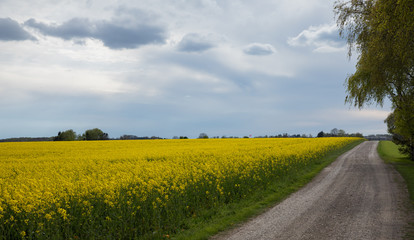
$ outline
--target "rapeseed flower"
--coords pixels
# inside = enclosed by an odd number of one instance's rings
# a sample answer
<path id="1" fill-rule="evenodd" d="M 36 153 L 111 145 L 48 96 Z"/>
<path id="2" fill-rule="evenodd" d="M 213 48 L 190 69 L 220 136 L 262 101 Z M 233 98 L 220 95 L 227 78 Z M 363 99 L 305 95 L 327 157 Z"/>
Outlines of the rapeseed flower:
<path id="1" fill-rule="evenodd" d="M 16 143 L 0 143 L 0 220 L 4 224 L 0 231 L 20 233 L 20 238 L 28 237 L 26 229 L 32 229 L 33 234 L 32 238 L 40 238 L 57 229 L 64 231 L 74 231 L 64 236 L 82 236 L 78 231 L 94 227 L 98 229 L 111 226 L 117 223 L 116 219 L 122 219 L 123 224 L 131 223 L 131 231 L 143 234 L 160 229 L 164 226 L 172 226 L 180 219 L 197 215 L 197 209 L 207 208 L 243 198 L 256 189 L 304 167 L 320 158 L 330 151 L 340 148 L 359 139 L 353 138 L 330 138 L 300 139 L 216 139 L 129 141 L 62 142 Z M 64 228 L 53 224 L 73 224 Z M 91 238 L 100 238 L 99 234 Z"/>

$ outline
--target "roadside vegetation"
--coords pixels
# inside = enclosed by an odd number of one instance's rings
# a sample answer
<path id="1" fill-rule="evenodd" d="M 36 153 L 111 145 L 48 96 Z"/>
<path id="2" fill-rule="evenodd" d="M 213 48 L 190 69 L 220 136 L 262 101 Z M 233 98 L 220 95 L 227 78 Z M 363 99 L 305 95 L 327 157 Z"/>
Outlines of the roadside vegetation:
<path id="1" fill-rule="evenodd" d="M 411 203 L 414 203 L 414 163 L 408 155 L 402 154 L 399 150 L 397 145 L 390 141 L 381 141 L 378 147 L 378 151 L 382 159 L 384 159 L 386 163 L 392 164 L 405 180 L 407 184 L 408 189 L 410 196 Z"/>
<path id="2" fill-rule="evenodd" d="M 410 198 L 411 206 L 409 207 L 414 208 L 414 163 L 408 154 L 402 154 L 399 150 L 399 146 L 390 141 L 380 141 L 378 148 L 378 152 L 381 157 L 386 163 L 391 164 L 395 167 L 395 169 L 399 172 L 406 182 Z M 414 239 L 414 219 L 412 219 L 410 223 L 411 227 L 408 231 L 407 239 Z"/>

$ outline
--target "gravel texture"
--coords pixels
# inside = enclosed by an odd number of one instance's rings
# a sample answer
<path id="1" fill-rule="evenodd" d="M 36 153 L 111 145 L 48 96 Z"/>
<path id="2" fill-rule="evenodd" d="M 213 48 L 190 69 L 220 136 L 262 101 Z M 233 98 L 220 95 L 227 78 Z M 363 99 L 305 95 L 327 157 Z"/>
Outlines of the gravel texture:
<path id="1" fill-rule="evenodd" d="M 408 203 L 408 194 L 402 178 L 391 166 L 383 163 L 376 151 L 378 143 L 370 141 L 363 143 L 339 157 L 336 161 L 326 168 L 309 184 L 263 214 L 234 229 L 220 234 L 211 238 L 218 240 L 225 239 L 244 240 L 250 239 L 254 240 L 263 239 L 363 239 L 401 239 L 411 213 L 406 207 Z"/>

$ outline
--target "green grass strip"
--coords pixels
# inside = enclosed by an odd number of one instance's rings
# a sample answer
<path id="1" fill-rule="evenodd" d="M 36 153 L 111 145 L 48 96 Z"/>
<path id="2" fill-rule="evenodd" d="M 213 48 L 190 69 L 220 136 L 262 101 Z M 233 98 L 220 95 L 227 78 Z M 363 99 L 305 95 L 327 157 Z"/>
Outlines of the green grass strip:
<path id="1" fill-rule="evenodd" d="M 410 198 L 411 206 L 408 207 L 412 209 L 414 206 L 414 161 L 411 161 L 409 157 L 400 153 L 397 145 L 390 141 L 381 141 L 378 146 L 378 152 L 381 157 L 385 162 L 394 166 L 394 167 L 400 174 L 404 179 L 407 185 L 408 190 Z M 408 239 L 414 239 L 414 220 L 411 219 L 410 226 L 407 230 L 405 238 Z"/>
<path id="2" fill-rule="evenodd" d="M 398 149 L 397 145 L 390 141 L 381 141 L 378 146 L 378 152 L 382 159 L 387 163 L 392 164 L 401 175 L 406 182 L 410 197 L 411 203 L 414 203 L 414 161 L 411 161 L 408 156 L 401 154 Z"/>
<path id="3" fill-rule="evenodd" d="M 201 240 L 206 239 L 220 232 L 236 226 L 248 220 L 249 219 L 262 213 L 267 209 L 275 205 L 310 182 L 317 174 L 334 161 L 341 155 L 363 142 L 365 140 L 361 140 L 352 143 L 340 149 L 330 153 L 320 160 L 296 173 L 283 178 L 271 185 L 267 189 L 257 191 L 248 197 L 237 202 L 216 208 L 207 210 L 196 217 L 189 220 L 185 225 L 189 228 L 184 230 L 180 233 L 171 237 L 178 240 L 190 239 L 195 240 Z"/>

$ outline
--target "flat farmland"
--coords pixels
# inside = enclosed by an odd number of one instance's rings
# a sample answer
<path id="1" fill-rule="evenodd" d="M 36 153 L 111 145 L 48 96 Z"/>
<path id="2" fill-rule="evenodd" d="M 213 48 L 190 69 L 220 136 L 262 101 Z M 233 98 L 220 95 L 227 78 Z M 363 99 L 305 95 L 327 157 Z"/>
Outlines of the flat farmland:
<path id="1" fill-rule="evenodd" d="M 16 143 L 0 143 L 0 239 L 89 239 L 134 238 L 139 239 L 166 238 L 184 228 L 186 219 L 196 216 L 202 211 L 239 201 L 258 189 L 263 189 L 270 184 L 298 171 L 319 160 L 328 153 L 360 140 L 360 138 L 266 139 L 222 139 L 95 141 Z"/>

